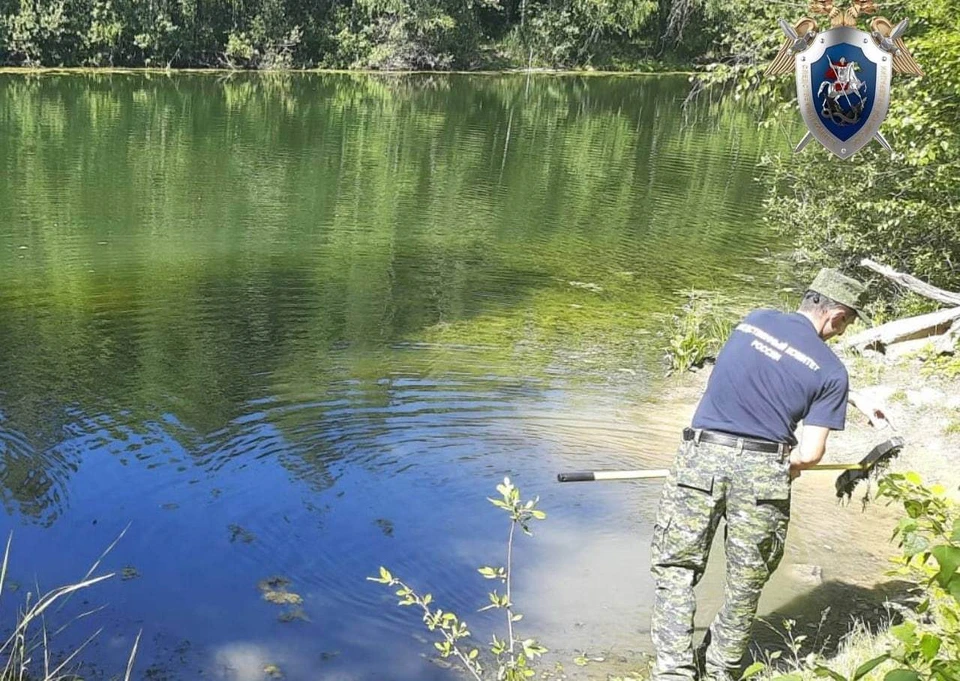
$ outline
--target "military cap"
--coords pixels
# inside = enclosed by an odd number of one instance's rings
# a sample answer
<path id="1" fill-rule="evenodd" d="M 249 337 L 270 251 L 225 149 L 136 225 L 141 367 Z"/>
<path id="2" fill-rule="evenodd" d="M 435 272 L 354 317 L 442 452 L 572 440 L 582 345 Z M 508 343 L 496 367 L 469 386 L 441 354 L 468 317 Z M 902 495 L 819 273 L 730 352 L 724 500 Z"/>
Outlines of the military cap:
<path id="1" fill-rule="evenodd" d="M 834 269 L 828 268 L 823 268 L 808 288 L 854 310 L 865 323 L 872 324 L 872 320 L 864 313 L 863 308 L 866 304 L 867 288 L 864 284 L 857 280 L 847 276 Z"/>

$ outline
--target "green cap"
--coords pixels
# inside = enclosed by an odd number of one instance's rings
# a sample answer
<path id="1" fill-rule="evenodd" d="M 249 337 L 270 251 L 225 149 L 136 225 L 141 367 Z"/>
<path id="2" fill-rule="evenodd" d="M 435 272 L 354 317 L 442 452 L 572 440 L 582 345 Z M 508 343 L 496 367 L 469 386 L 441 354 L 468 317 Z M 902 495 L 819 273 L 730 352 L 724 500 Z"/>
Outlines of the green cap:
<path id="1" fill-rule="evenodd" d="M 866 303 L 867 288 L 864 284 L 857 280 L 847 276 L 834 269 L 823 268 L 809 287 L 809 289 L 840 303 L 856 311 L 857 315 L 868 325 L 872 324 L 871 319 L 862 311 Z"/>

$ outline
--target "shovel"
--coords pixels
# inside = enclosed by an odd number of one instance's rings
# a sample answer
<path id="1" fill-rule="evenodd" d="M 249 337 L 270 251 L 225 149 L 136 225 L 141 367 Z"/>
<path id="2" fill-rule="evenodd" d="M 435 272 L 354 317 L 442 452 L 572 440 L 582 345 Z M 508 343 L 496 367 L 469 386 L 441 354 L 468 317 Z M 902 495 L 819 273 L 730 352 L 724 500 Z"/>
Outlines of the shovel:
<path id="1" fill-rule="evenodd" d="M 898 455 L 904 446 L 903 437 L 893 437 L 877 445 L 858 463 L 819 464 L 805 470 L 817 470 L 844 471 L 836 481 L 837 497 L 849 496 L 858 482 L 868 478 L 871 472 L 881 464 L 885 464 Z M 575 482 L 666 478 L 669 474 L 669 469 L 643 469 L 639 470 L 562 472 L 557 475 L 558 482 Z"/>

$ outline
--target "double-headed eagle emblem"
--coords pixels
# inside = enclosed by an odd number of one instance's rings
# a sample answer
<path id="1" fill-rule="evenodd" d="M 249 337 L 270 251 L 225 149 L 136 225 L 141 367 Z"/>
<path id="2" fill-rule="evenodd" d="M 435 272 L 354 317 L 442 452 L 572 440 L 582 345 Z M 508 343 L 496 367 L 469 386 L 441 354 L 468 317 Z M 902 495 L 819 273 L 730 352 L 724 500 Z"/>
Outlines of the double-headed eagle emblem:
<path id="1" fill-rule="evenodd" d="M 794 150 L 799 151 L 814 137 L 828 149 L 842 158 L 849 158 L 875 137 L 887 150 L 893 151 L 879 130 L 889 106 L 891 72 L 921 76 L 923 72 L 901 38 L 910 23 L 906 18 L 895 25 L 885 17 L 875 16 L 870 23 L 871 33 L 856 29 L 858 18 L 878 13 L 878 6 L 874 0 L 853 0 L 848 8 L 842 9 L 832 0 L 813 0 L 809 7 L 810 14 L 828 16 L 831 28 L 819 33 L 815 19 L 804 17 L 792 25 L 782 18 L 778 21 L 786 39 L 765 73 L 765 77 L 776 77 L 795 70 L 801 111 L 809 131 Z"/>

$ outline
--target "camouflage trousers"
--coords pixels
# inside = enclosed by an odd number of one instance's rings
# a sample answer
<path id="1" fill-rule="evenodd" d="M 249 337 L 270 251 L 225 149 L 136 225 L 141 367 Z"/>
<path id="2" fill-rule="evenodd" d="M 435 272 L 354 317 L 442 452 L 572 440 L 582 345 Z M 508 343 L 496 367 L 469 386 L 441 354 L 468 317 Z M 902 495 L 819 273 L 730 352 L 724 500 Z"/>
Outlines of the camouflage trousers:
<path id="1" fill-rule="evenodd" d="M 651 633 L 657 653 L 652 681 L 689 681 L 698 677 L 693 646 L 694 618 L 696 607 L 694 587 L 702 577 L 720 518 L 726 517 L 726 579 L 723 604 L 710 627 L 705 662 L 706 678 L 722 681 L 736 677 L 748 644 L 761 590 L 782 558 L 789 516 L 791 478 L 786 454 L 756 452 L 722 445 L 684 441 L 678 451 L 675 463 L 662 493 L 652 542 L 651 567 L 656 586 Z"/>

